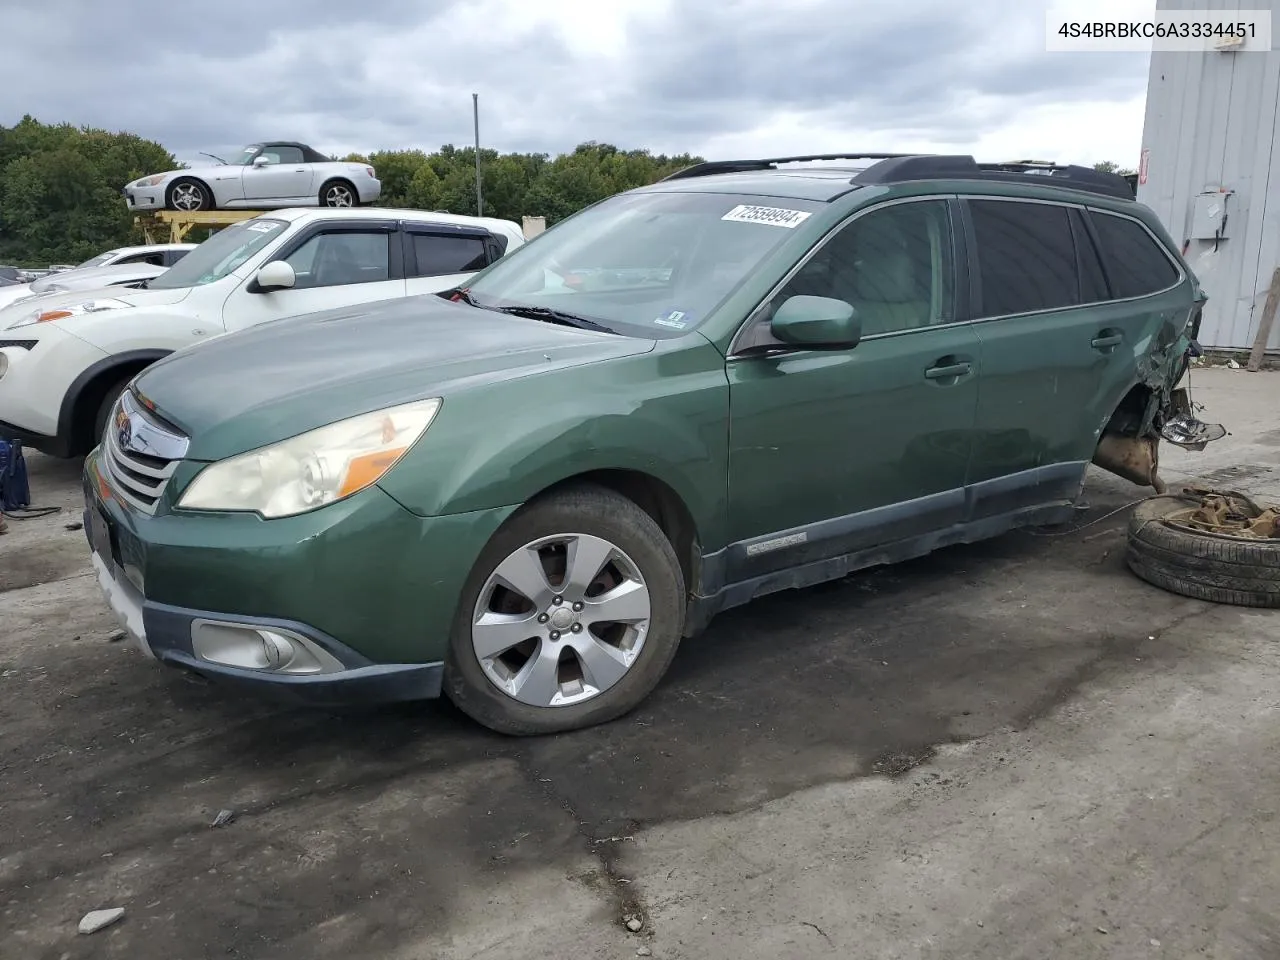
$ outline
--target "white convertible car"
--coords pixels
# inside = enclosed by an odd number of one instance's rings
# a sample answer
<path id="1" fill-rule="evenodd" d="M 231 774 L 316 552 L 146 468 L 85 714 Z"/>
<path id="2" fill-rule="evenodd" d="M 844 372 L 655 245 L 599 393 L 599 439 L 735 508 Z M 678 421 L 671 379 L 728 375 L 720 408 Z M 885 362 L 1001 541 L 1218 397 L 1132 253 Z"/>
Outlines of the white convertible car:
<path id="1" fill-rule="evenodd" d="M 303 206 L 350 207 L 374 203 L 381 194 L 381 186 L 372 165 L 331 160 L 307 145 L 296 142 L 267 142 L 247 145 L 236 160 L 145 176 L 122 188 L 129 209 L 141 212 L 166 209 L 188 212 L 217 209 L 268 209 Z"/>

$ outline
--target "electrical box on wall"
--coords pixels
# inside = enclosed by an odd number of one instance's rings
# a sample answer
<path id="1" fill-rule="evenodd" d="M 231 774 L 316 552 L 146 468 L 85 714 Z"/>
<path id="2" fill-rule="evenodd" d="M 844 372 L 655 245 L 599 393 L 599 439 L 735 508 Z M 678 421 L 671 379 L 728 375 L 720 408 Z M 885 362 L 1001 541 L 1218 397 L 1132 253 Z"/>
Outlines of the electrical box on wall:
<path id="1" fill-rule="evenodd" d="M 1189 239 L 1214 241 L 1227 238 L 1227 211 L 1228 201 L 1232 194 L 1228 191 L 1215 190 L 1201 193 L 1194 198 Z"/>

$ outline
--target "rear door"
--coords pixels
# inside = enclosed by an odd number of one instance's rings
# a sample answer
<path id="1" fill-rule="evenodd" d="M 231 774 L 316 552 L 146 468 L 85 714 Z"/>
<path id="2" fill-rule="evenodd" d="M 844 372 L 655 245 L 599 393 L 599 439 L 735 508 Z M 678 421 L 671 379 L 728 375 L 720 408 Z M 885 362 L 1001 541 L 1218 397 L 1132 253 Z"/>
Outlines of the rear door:
<path id="1" fill-rule="evenodd" d="M 476 227 L 407 222 L 402 222 L 407 293 L 413 295 L 441 292 L 458 286 L 501 255 L 498 242 L 488 231 Z"/>
<path id="2" fill-rule="evenodd" d="M 1100 264 L 1089 238 L 1082 208 L 1068 204 L 1017 199 L 969 197 L 964 202 L 971 255 L 972 292 L 983 370 L 979 393 L 974 457 L 968 480 L 974 502 L 973 519 L 1002 514 L 1031 505 L 1076 497 L 1093 450 L 1087 440 L 1110 413 L 1103 387 L 1106 369 L 1130 335 L 1096 308 L 1108 295 Z"/>
<path id="3" fill-rule="evenodd" d="M 399 233 L 393 221 L 332 221 L 307 227 L 292 241 L 285 244 L 268 262 L 284 260 L 294 269 L 296 280 L 293 288 L 262 292 L 250 277 L 233 291 L 224 304 L 225 327 L 229 331 L 276 319 L 404 296 L 405 288 Z"/>

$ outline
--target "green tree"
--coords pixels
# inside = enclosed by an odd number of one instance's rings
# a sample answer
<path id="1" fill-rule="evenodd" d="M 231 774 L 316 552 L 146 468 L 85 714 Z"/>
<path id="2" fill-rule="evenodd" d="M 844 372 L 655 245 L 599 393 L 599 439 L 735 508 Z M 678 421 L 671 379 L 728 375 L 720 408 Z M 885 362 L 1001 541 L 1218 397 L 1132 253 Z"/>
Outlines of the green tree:
<path id="1" fill-rule="evenodd" d="M 1093 169 L 1101 172 L 1110 173 L 1115 173 L 1121 176 L 1131 176 L 1137 173 L 1136 169 L 1128 168 L 1123 168 L 1111 161 L 1104 161 L 1093 164 Z"/>
<path id="2" fill-rule="evenodd" d="M 29 263 L 76 262 L 110 247 L 142 239 L 119 193 L 124 184 L 141 176 L 179 167 L 173 156 L 160 145 L 129 133 L 42 123 L 28 116 L 11 128 L 0 127 L 0 261 Z M 502 153 L 488 148 L 479 151 L 485 215 L 521 222 L 523 215 L 543 216 L 552 224 L 605 197 L 656 181 L 676 169 L 698 162 L 698 157 L 655 155 L 646 150 L 624 150 L 612 144 L 587 142 L 553 158 L 545 153 Z M 445 144 L 431 153 L 418 149 L 381 149 L 347 154 L 345 160 L 372 164 L 382 184 L 381 206 L 476 214 L 476 149 Z"/>
<path id="3" fill-rule="evenodd" d="M 77 262 L 110 247 L 138 241 L 141 236 L 119 193 L 124 184 L 145 174 L 175 168 L 175 158 L 161 146 L 128 133 L 116 133 L 64 124 L 46 126 L 28 115 L 12 128 L 0 127 L 0 259 L 28 263 Z"/>

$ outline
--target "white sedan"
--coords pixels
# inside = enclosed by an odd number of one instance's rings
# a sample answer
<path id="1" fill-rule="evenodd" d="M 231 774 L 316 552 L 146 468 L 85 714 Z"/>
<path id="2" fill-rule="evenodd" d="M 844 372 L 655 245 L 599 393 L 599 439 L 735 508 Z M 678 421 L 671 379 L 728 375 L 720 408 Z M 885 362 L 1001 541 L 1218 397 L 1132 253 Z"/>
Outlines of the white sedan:
<path id="1" fill-rule="evenodd" d="M 301 206 L 348 207 L 370 204 L 379 198 L 382 189 L 373 167 L 365 163 L 334 161 L 305 144 L 294 142 L 268 142 L 247 145 L 235 160 L 146 176 L 128 184 L 122 189 L 129 209 L 142 212 L 166 209 L 187 212 L 220 209 L 270 209 Z"/>

